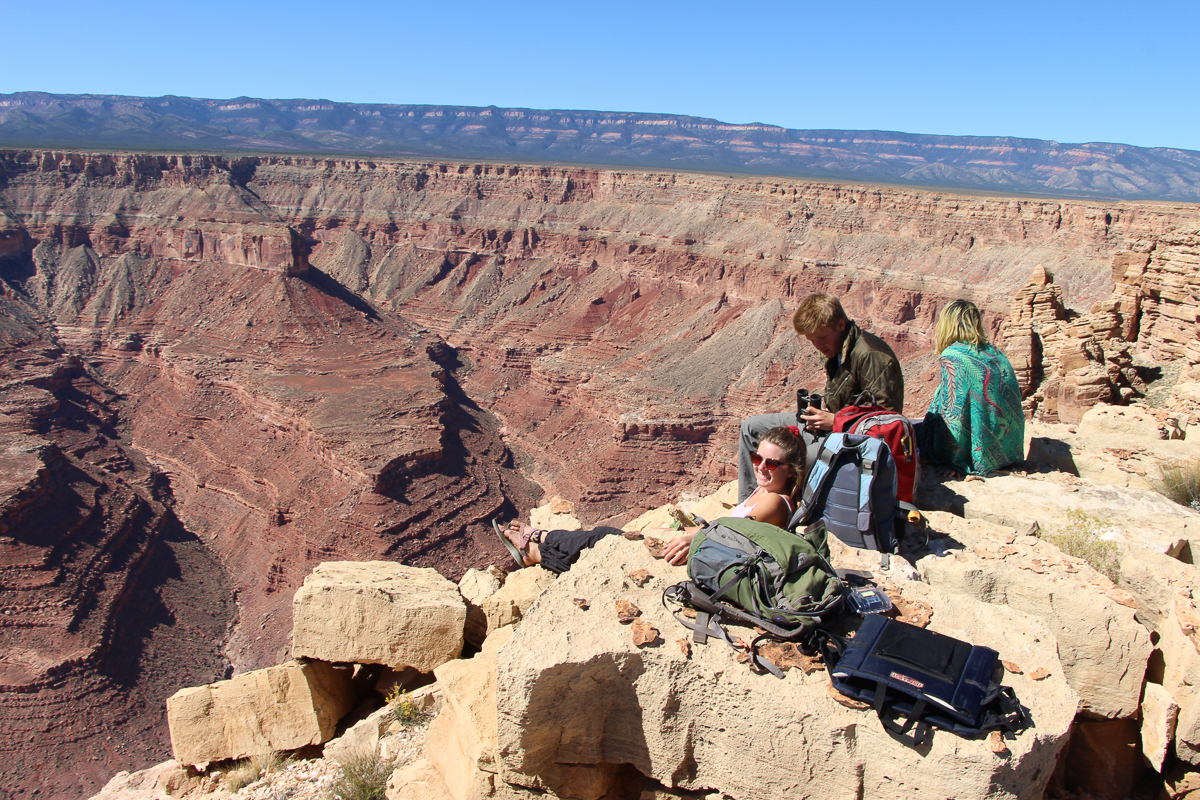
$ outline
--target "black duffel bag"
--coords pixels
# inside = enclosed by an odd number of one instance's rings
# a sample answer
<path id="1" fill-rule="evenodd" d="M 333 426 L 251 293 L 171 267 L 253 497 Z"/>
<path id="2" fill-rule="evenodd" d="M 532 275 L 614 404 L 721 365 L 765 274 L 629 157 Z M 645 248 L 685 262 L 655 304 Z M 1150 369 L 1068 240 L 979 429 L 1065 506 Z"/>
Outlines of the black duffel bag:
<path id="1" fill-rule="evenodd" d="M 867 615 L 853 639 L 846 640 L 823 632 L 817 636 L 834 687 L 845 695 L 872 705 L 885 729 L 898 740 L 911 746 L 919 746 L 927 740 L 931 726 L 968 738 L 978 737 L 994 729 L 1017 733 L 1030 725 L 1030 718 L 1010 687 L 1000 685 L 994 678 L 999 655 L 994 650 L 878 615 Z"/>

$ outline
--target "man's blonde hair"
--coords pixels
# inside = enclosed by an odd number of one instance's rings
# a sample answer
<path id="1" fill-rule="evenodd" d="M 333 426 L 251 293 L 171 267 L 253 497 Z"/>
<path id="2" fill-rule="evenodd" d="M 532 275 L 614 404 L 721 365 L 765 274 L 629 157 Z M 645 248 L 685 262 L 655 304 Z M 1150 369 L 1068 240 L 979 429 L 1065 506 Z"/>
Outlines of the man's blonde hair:
<path id="1" fill-rule="evenodd" d="M 804 299 L 793 316 L 793 325 L 797 334 L 808 336 L 827 326 L 833 327 L 838 320 L 842 320 L 849 324 L 849 320 L 838 298 L 826 293 L 814 293 Z"/>
<path id="2" fill-rule="evenodd" d="M 940 354 L 953 343 L 960 342 L 979 348 L 990 344 L 984 328 L 981 313 L 976 305 L 969 301 L 960 299 L 952 302 L 943 309 L 936 324 L 934 336 L 936 352 Z"/>

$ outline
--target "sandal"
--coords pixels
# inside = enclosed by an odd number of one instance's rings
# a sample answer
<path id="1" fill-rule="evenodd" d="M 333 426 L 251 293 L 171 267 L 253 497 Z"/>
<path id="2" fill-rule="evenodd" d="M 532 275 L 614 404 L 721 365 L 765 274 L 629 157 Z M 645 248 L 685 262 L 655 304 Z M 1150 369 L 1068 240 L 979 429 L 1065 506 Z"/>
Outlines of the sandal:
<path id="1" fill-rule="evenodd" d="M 522 551 L 512 542 L 505 536 L 497 521 L 493 518 L 492 525 L 494 530 L 507 550 L 520 568 L 527 566 L 524 559 Z"/>

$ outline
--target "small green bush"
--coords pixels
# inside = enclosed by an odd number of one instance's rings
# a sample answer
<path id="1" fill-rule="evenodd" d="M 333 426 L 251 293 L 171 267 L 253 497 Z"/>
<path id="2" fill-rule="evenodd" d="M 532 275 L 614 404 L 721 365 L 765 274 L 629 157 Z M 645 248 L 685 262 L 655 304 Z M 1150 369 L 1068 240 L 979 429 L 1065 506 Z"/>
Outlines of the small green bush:
<path id="1" fill-rule="evenodd" d="M 1067 512 L 1069 524 L 1056 533 L 1045 533 L 1042 537 L 1069 555 L 1082 559 L 1099 572 L 1110 578 L 1114 583 L 1118 581 L 1120 574 L 1120 550 L 1117 543 L 1101 538 L 1108 526 L 1103 520 L 1080 509 L 1072 509 Z"/>
<path id="2" fill-rule="evenodd" d="M 328 788 L 328 796 L 333 800 L 384 800 L 387 782 L 394 769 L 394 763 L 373 752 L 364 752 L 351 757 L 346 763 L 342 764 L 338 773 Z"/>
<path id="3" fill-rule="evenodd" d="M 1158 486 L 1159 491 L 1170 499 L 1179 504 L 1200 512 L 1200 457 L 1187 461 L 1176 461 L 1161 465 Z"/>
<path id="4" fill-rule="evenodd" d="M 404 725 L 411 725 L 423 720 L 426 714 L 412 698 L 410 693 L 401 690 L 399 686 L 395 686 L 385 695 L 385 699 L 392 711 L 393 719 Z"/>

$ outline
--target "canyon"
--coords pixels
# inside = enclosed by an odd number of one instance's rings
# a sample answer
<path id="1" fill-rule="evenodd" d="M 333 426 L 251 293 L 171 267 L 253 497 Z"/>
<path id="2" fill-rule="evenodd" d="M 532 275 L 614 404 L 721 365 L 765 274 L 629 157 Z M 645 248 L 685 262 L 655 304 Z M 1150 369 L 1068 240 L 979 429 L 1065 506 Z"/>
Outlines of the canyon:
<path id="1" fill-rule="evenodd" d="M 589 165 L 631 169 L 698 170 L 953 188 L 979 192 L 1019 192 L 1057 196 L 1136 200 L 1200 201 L 1200 151 L 1099 142 L 1069 143 L 1014 137 L 935 135 L 873 130 L 798 130 L 757 122 L 733 123 L 682 115 L 612 111 L 335 102 L 324 99 L 146 97 L 94 94 L 74 95 L 31 92 L 0 94 L 0 147 L 65 148 L 88 151 L 110 149 L 178 153 L 236 152 L 310 154 L 367 158 L 411 158 Z"/>
<path id="2" fill-rule="evenodd" d="M 620 522 L 679 496 L 680 487 L 704 493 L 733 477 L 737 422 L 751 412 L 790 409 L 797 389 L 824 385 L 819 356 L 791 331 L 791 310 L 810 291 L 840 295 L 852 317 L 891 343 L 905 366 L 908 414 L 919 415 L 938 381 L 932 323 L 947 300 L 964 296 L 979 304 L 993 333 L 1023 353 L 1031 412 L 1056 414 L 1099 398 L 1080 388 L 1101 386 L 1115 399 L 1135 381 L 1109 356 L 1118 351 L 1191 374 L 1199 362 L 1200 207 L 1188 204 L 985 196 L 826 181 L 489 163 L 282 156 L 158 155 L 0 150 L 0 437 L 0 606 L 3 783 L 18 797 L 40 785 L 63 796 L 86 795 L 110 775 L 110 755 L 129 768 L 162 760 L 167 749 L 162 702 L 174 689 L 281 662 L 289 656 L 291 594 L 322 561 L 383 559 L 436 568 L 452 579 L 505 557 L 488 524 L 553 495 L 568 498 L 587 523 Z M 1083 386 L 1079 368 L 1106 376 Z"/>

